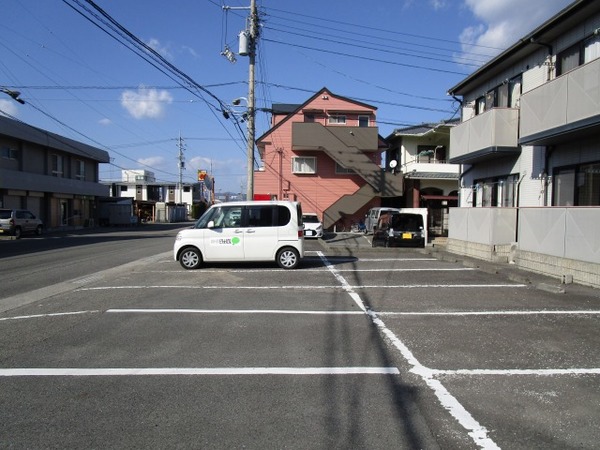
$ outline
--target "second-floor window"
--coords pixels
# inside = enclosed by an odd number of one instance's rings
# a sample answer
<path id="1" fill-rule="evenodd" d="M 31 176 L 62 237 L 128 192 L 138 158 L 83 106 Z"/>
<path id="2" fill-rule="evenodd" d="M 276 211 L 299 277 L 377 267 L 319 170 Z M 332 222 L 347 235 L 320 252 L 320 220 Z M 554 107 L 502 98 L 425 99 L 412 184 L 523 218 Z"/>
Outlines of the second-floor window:
<path id="1" fill-rule="evenodd" d="M 296 174 L 316 174 L 316 157 L 292 157 L 292 172 Z"/>
<path id="2" fill-rule="evenodd" d="M 556 75 L 558 76 L 564 74 L 577 67 L 600 57 L 600 36 L 592 36 L 558 53 L 556 63 Z"/>
<path id="3" fill-rule="evenodd" d="M 10 147 L 2 147 L 0 150 L 0 154 L 3 159 L 16 160 L 18 160 L 18 153 L 17 149 Z"/>
<path id="4" fill-rule="evenodd" d="M 368 127 L 369 125 L 369 119 L 370 119 L 368 115 L 359 115 L 358 118 L 358 126 L 361 127 Z"/>
<path id="5" fill-rule="evenodd" d="M 518 102 L 521 94 L 522 76 L 518 76 L 506 81 L 490 90 L 484 95 L 480 97 L 476 100 L 476 114 L 480 114 L 492 108 L 498 107 L 505 108 L 507 107 L 514 108 L 518 107 Z"/>
<path id="6" fill-rule="evenodd" d="M 328 119 L 328 124 L 346 124 L 346 116 L 344 115 L 330 115 Z"/>
<path id="7" fill-rule="evenodd" d="M 77 161 L 76 162 L 76 178 L 81 179 L 81 180 L 85 179 L 85 165 L 84 161 L 80 160 L 79 160 Z"/>
<path id="8" fill-rule="evenodd" d="M 51 156 L 51 172 L 52 176 L 58 177 L 62 177 L 63 175 L 63 159 L 64 159 L 62 155 L 54 154 L 52 155 Z"/>

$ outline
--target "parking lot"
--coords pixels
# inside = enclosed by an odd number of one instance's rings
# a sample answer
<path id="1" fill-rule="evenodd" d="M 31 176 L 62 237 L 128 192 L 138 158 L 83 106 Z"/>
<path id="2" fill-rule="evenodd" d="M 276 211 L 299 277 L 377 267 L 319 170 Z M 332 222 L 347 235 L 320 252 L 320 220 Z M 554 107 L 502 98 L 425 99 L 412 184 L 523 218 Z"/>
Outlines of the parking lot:
<path id="1" fill-rule="evenodd" d="M 73 280 L 69 289 L 0 314 L 2 353 L 0 378 L 2 410 L 1 447 L 72 447 L 363 448 L 597 448 L 600 436 L 596 422 L 600 412 L 600 294 L 595 290 L 572 286 L 562 289 L 540 289 L 541 283 L 519 280 L 416 249 L 370 249 L 369 238 L 362 235 L 336 235 L 322 242 L 308 241 L 306 258 L 298 270 L 284 271 L 271 264 L 220 264 L 185 272 L 167 251 L 119 271 Z"/>

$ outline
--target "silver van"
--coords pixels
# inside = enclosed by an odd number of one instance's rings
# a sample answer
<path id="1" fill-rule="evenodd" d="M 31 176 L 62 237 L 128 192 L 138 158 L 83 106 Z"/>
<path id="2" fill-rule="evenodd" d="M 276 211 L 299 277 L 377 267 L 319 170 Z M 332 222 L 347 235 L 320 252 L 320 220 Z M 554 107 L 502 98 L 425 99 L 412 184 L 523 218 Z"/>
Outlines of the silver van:
<path id="1" fill-rule="evenodd" d="M 276 262 L 282 269 L 295 269 L 304 255 L 304 228 L 300 203 L 284 201 L 221 202 L 212 206 L 201 216 L 193 227 L 179 232 L 174 243 L 174 258 L 184 269 L 195 269 L 201 266 L 203 262 L 272 261 Z"/>
<path id="2" fill-rule="evenodd" d="M 373 233 L 375 228 L 377 227 L 378 222 L 381 215 L 387 212 L 399 212 L 400 210 L 399 208 L 383 207 L 376 207 L 369 209 L 365 217 L 365 233 Z"/>

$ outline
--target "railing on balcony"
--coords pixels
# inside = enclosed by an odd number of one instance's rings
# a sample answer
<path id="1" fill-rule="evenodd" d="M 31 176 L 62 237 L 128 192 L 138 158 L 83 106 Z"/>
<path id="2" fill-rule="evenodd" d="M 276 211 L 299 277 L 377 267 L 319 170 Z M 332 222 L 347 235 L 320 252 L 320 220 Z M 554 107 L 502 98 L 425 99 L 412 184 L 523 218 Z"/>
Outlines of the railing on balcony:
<path id="1" fill-rule="evenodd" d="M 519 153 L 518 132 L 519 110 L 514 108 L 493 108 L 452 128 L 450 132 L 450 163 L 468 163 L 508 153 Z"/>
<path id="2" fill-rule="evenodd" d="M 587 127 L 600 124 L 600 59 L 596 59 L 573 70 L 522 95 L 520 102 L 521 109 L 520 142 L 525 144 L 548 143 L 567 132 L 572 132 Z"/>

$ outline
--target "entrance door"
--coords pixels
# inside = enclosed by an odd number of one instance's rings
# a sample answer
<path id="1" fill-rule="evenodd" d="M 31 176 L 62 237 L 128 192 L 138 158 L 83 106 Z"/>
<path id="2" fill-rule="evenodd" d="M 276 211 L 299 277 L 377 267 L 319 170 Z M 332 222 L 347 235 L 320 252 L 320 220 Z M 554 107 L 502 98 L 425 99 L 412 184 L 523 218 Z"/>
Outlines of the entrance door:
<path id="1" fill-rule="evenodd" d="M 60 203 L 60 221 L 61 226 L 64 226 L 68 225 L 68 202 L 65 200 L 61 200 Z"/>
<path id="2" fill-rule="evenodd" d="M 204 256 L 206 261 L 242 261 L 244 258 L 244 228 L 242 228 L 242 206 L 236 206 L 232 207 L 224 206 L 217 211 L 212 219 L 215 227 L 204 229 Z"/>

